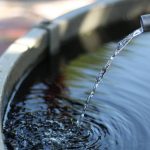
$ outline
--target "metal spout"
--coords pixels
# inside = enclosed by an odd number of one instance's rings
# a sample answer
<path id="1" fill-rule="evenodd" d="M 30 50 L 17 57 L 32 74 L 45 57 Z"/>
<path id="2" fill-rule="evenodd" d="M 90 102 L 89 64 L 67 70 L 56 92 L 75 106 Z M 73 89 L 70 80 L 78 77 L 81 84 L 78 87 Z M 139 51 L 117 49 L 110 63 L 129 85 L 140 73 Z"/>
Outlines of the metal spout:
<path id="1" fill-rule="evenodd" d="M 150 14 L 145 14 L 147 15 L 142 15 L 140 21 L 142 29 L 143 27 L 143 32 L 147 32 L 150 31 Z"/>

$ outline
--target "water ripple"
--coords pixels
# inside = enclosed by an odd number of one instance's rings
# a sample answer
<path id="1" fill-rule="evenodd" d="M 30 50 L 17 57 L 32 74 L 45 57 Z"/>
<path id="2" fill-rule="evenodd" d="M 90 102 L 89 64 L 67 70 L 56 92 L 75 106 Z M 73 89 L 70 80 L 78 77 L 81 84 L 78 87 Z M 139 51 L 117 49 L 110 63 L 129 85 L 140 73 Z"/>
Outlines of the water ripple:
<path id="1" fill-rule="evenodd" d="M 112 65 L 112 67 L 106 75 L 100 88 L 98 88 L 88 108 L 83 121 L 80 127 L 76 124 L 76 121 L 83 108 L 83 104 L 90 90 L 96 75 L 99 71 L 99 67 L 104 65 L 107 59 L 115 48 L 115 44 L 106 44 L 103 48 L 103 55 L 101 49 L 94 54 L 90 54 L 82 56 L 72 62 L 65 70 L 66 79 L 64 80 L 65 86 L 56 84 L 52 85 L 41 80 L 36 83 L 31 85 L 25 94 L 15 98 L 13 103 L 11 105 L 11 109 L 8 115 L 8 119 L 5 123 L 4 132 L 6 140 L 5 141 L 8 149 L 31 150 L 35 149 L 44 150 L 65 150 L 69 149 L 76 150 L 149 150 L 150 145 L 149 141 L 150 137 L 149 126 L 150 128 L 150 104 L 149 97 L 150 80 L 149 73 L 150 67 L 148 63 L 150 59 L 149 47 L 148 44 L 144 47 L 147 42 L 144 41 L 150 36 L 148 34 L 144 34 L 132 42 L 120 56 L 119 55 Z"/>

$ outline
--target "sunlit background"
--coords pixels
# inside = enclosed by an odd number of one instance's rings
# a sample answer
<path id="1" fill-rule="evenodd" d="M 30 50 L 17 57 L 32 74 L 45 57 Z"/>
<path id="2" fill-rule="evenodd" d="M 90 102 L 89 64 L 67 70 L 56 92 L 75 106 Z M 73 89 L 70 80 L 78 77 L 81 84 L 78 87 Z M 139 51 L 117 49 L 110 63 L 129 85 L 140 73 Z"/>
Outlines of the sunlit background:
<path id="1" fill-rule="evenodd" d="M 13 41 L 25 34 L 28 30 L 39 22 L 46 19 L 51 20 L 59 16 L 77 8 L 87 5 L 97 0 L 0 0 L 0 55 L 2 54 Z"/>

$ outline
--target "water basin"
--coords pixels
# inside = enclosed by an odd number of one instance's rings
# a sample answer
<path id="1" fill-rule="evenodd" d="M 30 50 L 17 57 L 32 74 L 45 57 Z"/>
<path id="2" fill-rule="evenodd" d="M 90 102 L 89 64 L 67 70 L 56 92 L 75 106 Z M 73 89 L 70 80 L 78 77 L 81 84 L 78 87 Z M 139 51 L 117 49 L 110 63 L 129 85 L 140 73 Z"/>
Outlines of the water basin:
<path id="1" fill-rule="evenodd" d="M 18 149 L 33 149 L 37 147 L 41 149 L 76 149 L 117 150 L 142 150 L 140 149 L 148 150 L 150 145 L 149 142 L 150 134 L 149 129 L 150 119 L 149 96 L 150 98 L 149 90 L 150 86 L 149 85 L 150 79 L 148 73 L 150 69 L 148 62 L 150 58 L 149 49 L 150 44 L 147 42 L 150 37 L 149 33 L 142 35 L 131 42 L 126 48 L 115 60 L 109 71 L 103 80 L 103 82 L 96 92 L 91 102 L 79 131 L 75 123 L 75 121 L 80 113 L 81 113 L 84 102 L 100 69 L 105 63 L 115 48 L 116 44 L 115 42 L 109 42 L 99 49 L 94 53 L 85 54 L 78 57 L 74 60 L 70 62 L 68 66 L 63 68 L 62 73 L 58 75 L 54 81 L 50 80 L 48 69 L 45 63 L 41 64 L 34 72 L 31 76 L 32 80 L 28 79 L 23 85 L 15 96 L 13 101 L 10 106 L 6 121 L 4 125 L 4 132 L 6 139 L 6 144 L 11 150 L 14 147 L 18 147 Z"/>
<path id="2" fill-rule="evenodd" d="M 149 91 L 149 83 L 148 70 L 150 69 L 148 63 L 149 57 L 148 48 L 149 34 L 144 34 L 133 41 L 116 59 L 103 81 L 103 83 L 96 92 L 89 106 L 84 119 L 80 127 L 77 125 L 76 121 L 82 110 L 85 100 L 91 89 L 96 76 L 101 68 L 113 53 L 116 47 L 116 41 L 134 30 L 138 27 L 137 18 L 142 11 L 147 10 L 147 1 L 142 1 L 143 8 L 136 10 L 138 3 L 126 1 L 119 1 L 114 2 L 109 1 L 103 2 L 98 2 L 74 12 L 65 15 L 56 19 L 52 23 L 41 24 L 37 26 L 23 37 L 15 42 L 0 59 L 0 63 L 5 65 L 0 66 L 1 73 L 0 76 L 1 80 L 0 95 L 0 108 L 1 106 L 0 117 L 1 130 L 0 139 L 0 149 L 17 149 L 21 150 L 38 149 L 43 150 L 72 149 L 76 150 L 79 149 L 83 150 L 87 149 L 104 150 L 108 149 L 113 150 L 137 150 L 149 148 L 149 134 L 148 130 L 149 124 Z M 78 35 L 80 38 L 72 42 L 72 38 Z M 94 17 L 97 17 L 92 24 L 90 20 Z M 122 15 L 117 15 L 118 11 L 122 11 Z M 107 12 L 106 18 L 102 17 Z M 96 51 L 94 54 L 90 51 Z"/>

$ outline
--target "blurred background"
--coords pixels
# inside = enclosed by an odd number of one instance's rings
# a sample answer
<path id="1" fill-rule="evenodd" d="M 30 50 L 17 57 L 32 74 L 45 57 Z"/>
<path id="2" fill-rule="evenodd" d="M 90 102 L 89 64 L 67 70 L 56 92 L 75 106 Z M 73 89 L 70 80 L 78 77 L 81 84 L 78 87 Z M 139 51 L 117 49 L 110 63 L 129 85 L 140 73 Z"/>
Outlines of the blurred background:
<path id="1" fill-rule="evenodd" d="M 23 35 L 31 28 L 35 25 L 43 20 L 51 20 L 70 11 L 80 7 L 85 6 L 97 0 L 0 0 L 0 55 L 3 53 L 12 42 Z"/>

